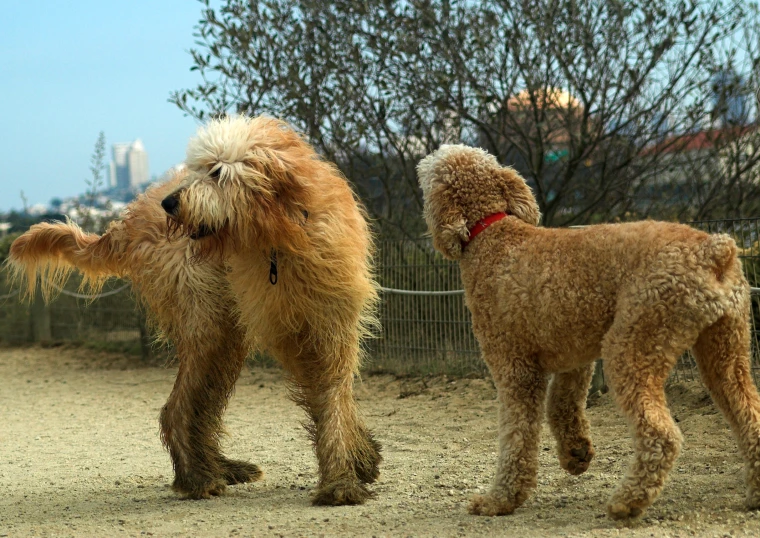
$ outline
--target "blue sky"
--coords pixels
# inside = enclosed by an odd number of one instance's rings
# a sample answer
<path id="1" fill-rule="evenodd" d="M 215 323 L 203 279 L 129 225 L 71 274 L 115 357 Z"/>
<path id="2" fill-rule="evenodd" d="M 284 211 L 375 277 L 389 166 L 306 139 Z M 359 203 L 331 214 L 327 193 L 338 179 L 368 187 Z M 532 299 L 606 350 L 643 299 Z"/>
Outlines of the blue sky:
<path id="1" fill-rule="evenodd" d="M 196 131 L 197 123 L 167 101 L 171 91 L 192 86 L 199 81 L 198 73 L 190 71 L 191 58 L 187 51 L 193 46 L 193 27 L 200 18 L 202 5 L 192 0 L 71 1 L 42 0 L 35 2 L 3 2 L 0 38 L 0 114 L 1 122 L 0 161 L 5 169 L 0 174 L 0 212 L 23 207 L 19 193 L 23 190 L 30 204 L 47 203 L 51 198 L 75 195 L 86 190 L 85 179 L 90 177 L 89 162 L 99 131 L 105 131 L 109 161 L 112 144 L 141 138 L 149 155 L 151 175 L 159 175 L 183 159 L 188 138 Z"/>

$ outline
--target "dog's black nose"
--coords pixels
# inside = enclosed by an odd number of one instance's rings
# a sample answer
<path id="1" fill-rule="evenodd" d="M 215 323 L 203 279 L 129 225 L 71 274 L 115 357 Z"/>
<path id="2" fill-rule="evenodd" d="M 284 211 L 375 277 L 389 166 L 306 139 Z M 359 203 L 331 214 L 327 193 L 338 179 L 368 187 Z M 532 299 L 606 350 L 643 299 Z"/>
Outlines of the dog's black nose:
<path id="1" fill-rule="evenodd" d="M 170 215 L 175 215 L 179 206 L 179 201 L 177 197 L 173 195 L 170 195 L 163 199 L 161 203 L 162 208 Z"/>

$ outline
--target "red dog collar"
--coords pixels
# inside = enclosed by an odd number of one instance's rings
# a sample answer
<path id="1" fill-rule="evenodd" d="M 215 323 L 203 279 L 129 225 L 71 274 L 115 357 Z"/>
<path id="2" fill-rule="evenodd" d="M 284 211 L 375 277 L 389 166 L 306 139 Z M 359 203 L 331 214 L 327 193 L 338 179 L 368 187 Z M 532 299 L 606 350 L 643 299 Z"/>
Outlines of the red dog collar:
<path id="1" fill-rule="evenodd" d="M 487 228 L 494 223 L 507 217 L 509 215 L 505 212 L 500 212 L 488 216 L 478 221 L 469 231 L 469 238 L 465 245 L 469 244 L 475 237 Z"/>

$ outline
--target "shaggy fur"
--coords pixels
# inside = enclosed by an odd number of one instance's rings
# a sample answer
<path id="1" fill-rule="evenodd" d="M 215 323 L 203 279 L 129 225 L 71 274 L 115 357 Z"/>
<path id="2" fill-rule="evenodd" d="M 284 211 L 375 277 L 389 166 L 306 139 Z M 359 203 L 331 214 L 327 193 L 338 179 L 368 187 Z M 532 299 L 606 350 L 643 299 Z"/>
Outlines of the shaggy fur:
<path id="1" fill-rule="evenodd" d="M 175 471 L 174 490 L 189 498 L 204 498 L 222 493 L 226 485 L 257 480 L 263 475 L 255 464 L 226 459 L 220 451 L 219 438 L 222 431 L 222 415 L 248 352 L 233 309 L 234 301 L 225 278 L 224 266 L 218 262 L 191 265 L 188 261 L 193 251 L 192 239 L 183 238 L 168 242 L 165 216 L 159 202 L 180 183 L 181 175 L 164 184 L 152 189 L 129 205 L 123 218 L 113 222 L 103 236 L 85 233 L 73 223 L 38 224 L 14 241 L 10 251 L 9 268 L 18 276 L 23 277 L 31 296 L 34 292 L 39 275 L 42 294 L 49 299 L 66 280 L 73 269 L 80 270 L 84 277 L 83 285 L 96 293 L 108 277 L 115 276 L 127 278 L 164 338 L 171 340 L 179 358 L 179 370 L 172 393 L 161 411 L 160 422 L 162 439 L 170 453 Z"/>
<path id="2" fill-rule="evenodd" d="M 436 248 L 449 258 L 459 262 L 475 333 L 498 390 L 500 455 L 495 479 L 489 493 L 472 499 L 470 513 L 486 515 L 509 514 L 522 504 L 536 486 L 539 435 L 546 402 L 549 425 L 556 439 L 560 465 L 574 475 L 585 472 L 594 454 L 584 407 L 595 358 L 604 357 L 605 372 L 619 405 L 633 428 L 635 454 L 629 470 L 608 504 L 608 515 L 617 519 L 637 516 L 656 499 L 678 454 L 683 439 L 667 408 L 663 383 L 682 352 L 692 347 L 704 382 L 733 429 L 746 464 L 747 507 L 760 508 L 760 399 L 750 376 L 749 287 L 743 275 L 734 241 L 726 235 L 709 235 L 683 225 L 650 221 L 572 229 L 539 228 L 539 210 L 530 189 L 513 169 L 500 166 L 494 157 L 481 150 L 462 146 L 445 146 L 419 163 L 418 171 L 425 202 L 424 213 Z M 469 231 L 480 219 L 502 211 L 509 213 L 469 242 Z"/>
<path id="3" fill-rule="evenodd" d="M 294 400 L 306 409 L 311 422 L 306 425 L 315 443 L 321 476 L 315 504 L 357 504 L 371 495 L 364 485 L 379 476 L 380 448 L 358 416 L 351 389 L 359 362 L 359 342 L 371 321 L 376 292 L 370 277 L 370 240 L 366 222 L 349 188 L 334 167 L 319 159 L 312 149 L 283 123 L 263 118 L 215 121 L 190 144 L 187 170 L 132 202 L 123 219 L 113 222 L 103 236 L 83 233 L 74 223 L 37 224 L 13 243 L 9 263 L 12 272 L 25 279 L 32 294 L 39 276 L 45 298 L 49 298 L 75 268 L 83 273 L 86 285 L 96 292 L 108 276 L 128 278 L 162 334 L 174 344 L 180 363 L 174 389 L 160 416 L 161 433 L 175 466 L 174 490 L 194 500 L 223 493 L 226 485 L 257 480 L 263 475 L 255 464 L 226 459 L 220 452 L 221 417 L 250 347 L 268 350 L 282 362 L 291 378 Z M 180 233 L 171 237 L 161 202 L 171 195 L 187 200 L 204 188 L 225 198 L 209 195 L 195 207 L 208 212 L 224 207 L 224 223 L 210 219 L 219 234 L 196 241 Z M 277 252 L 278 284 L 268 283 L 272 252 Z M 208 178 L 209 166 L 222 173 Z"/>
<path id="4" fill-rule="evenodd" d="M 231 117 L 210 122 L 188 145 L 187 175 L 179 187 L 162 202 L 173 223 L 185 236 L 197 238 L 199 260 L 225 259 L 228 271 L 226 276 L 239 309 L 240 323 L 249 346 L 268 352 L 281 362 L 291 377 L 293 398 L 308 412 L 320 470 L 320 481 L 314 500 L 316 504 L 359 504 L 371 495 L 363 483 L 375 481 L 380 449 L 358 416 L 352 387 L 360 362 L 360 342 L 375 322 L 376 286 L 371 277 L 372 242 L 365 215 L 349 186 L 335 166 L 321 159 L 304 139 L 284 123 L 270 118 Z"/>

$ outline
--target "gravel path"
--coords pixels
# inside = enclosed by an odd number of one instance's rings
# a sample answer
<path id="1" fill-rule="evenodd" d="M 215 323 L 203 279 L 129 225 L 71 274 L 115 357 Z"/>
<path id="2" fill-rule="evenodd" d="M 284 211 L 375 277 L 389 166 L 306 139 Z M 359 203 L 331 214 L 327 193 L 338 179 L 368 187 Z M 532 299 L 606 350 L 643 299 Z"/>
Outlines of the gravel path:
<path id="1" fill-rule="evenodd" d="M 679 384 L 668 390 L 672 408 L 686 439 L 684 450 L 659 501 L 639 520 L 624 526 L 605 517 L 605 500 L 620 477 L 631 451 L 627 429 L 607 394 L 601 397 L 588 409 L 598 456 L 586 475 L 571 477 L 558 468 L 551 437 L 544 431 L 538 489 L 527 504 L 510 517 L 478 518 L 465 512 L 469 496 L 486 489 L 495 468 L 496 434 L 495 392 L 487 380 L 406 379 L 378 376 L 365 378 L 358 388 L 361 410 L 384 446 L 383 474 L 374 489 L 378 497 L 359 507 L 311 507 L 308 497 L 316 481 L 316 462 L 300 424 L 302 414 L 288 399 L 278 371 L 256 369 L 244 372 L 225 419 L 229 433 L 224 444 L 229 455 L 259 463 L 267 474 L 261 483 L 230 487 L 226 496 L 204 501 L 179 501 L 169 487 L 172 474 L 169 459 L 159 442 L 157 416 L 173 382 L 174 368 L 132 368 L 128 358 L 76 349 L 0 349 L 0 484 L 0 537 L 27 536 L 478 536 L 760 536 L 760 515 L 742 510 L 741 462 L 726 424 L 698 384 Z"/>

